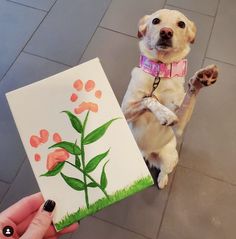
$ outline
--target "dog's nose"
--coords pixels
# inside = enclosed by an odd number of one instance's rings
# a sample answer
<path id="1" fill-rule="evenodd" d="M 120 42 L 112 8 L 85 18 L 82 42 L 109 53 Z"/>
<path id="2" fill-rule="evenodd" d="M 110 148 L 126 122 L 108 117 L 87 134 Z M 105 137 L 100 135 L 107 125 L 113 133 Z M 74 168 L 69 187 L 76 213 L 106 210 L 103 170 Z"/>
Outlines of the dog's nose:
<path id="1" fill-rule="evenodd" d="M 171 39 L 173 36 L 173 30 L 170 28 L 165 27 L 161 29 L 160 32 L 160 37 L 163 39 Z"/>

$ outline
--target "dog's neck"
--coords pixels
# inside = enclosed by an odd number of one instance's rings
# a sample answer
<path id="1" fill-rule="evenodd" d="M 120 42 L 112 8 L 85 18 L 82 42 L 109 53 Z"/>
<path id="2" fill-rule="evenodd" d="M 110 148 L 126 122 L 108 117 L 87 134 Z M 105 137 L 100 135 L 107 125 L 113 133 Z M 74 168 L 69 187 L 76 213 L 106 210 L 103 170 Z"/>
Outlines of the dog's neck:
<path id="1" fill-rule="evenodd" d="M 170 79 L 174 77 L 185 77 L 187 72 L 187 60 L 185 59 L 179 60 L 181 61 L 171 63 L 169 64 L 157 62 L 150 60 L 145 56 L 143 55 L 140 56 L 140 61 L 139 66 L 143 71 L 151 75 L 156 78 L 161 78 Z"/>
<path id="2" fill-rule="evenodd" d="M 155 49 L 147 49 L 149 48 L 145 45 L 144 41 L 141 40 L 139 43 L 140 49 L 141 54 L 148 58 L 150 60 L 156 62 L 161 62 L 167 64 L 180 61 L 186 57 L 190 51 L 190 47 L 189 46 L 184 48 L 183 50 L 175 51 L 158 51 Z"/>

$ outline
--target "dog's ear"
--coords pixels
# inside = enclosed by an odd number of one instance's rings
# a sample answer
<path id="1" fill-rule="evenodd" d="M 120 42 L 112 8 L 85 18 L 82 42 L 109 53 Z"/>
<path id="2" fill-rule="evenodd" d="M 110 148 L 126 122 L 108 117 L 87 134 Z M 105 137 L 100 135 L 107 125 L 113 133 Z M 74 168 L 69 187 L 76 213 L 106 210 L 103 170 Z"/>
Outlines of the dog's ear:
<path id="1" fill-rule="evenodd" d="M 190 43 L 193 44 L 195 40 L 196 35 L 196 31 L 197 31 L 195 24 L 193 23 L 195 22 L 189 21 L 188 28 L 188 38 Z"/>
<path id="2" fill-rule="evenodd" d="M 138 38 L 143 38 L 145 36 L 147 28 L 147 20 L 149 19 L 149 15 L 146 15 L 140 19 L 138 26 Z"/>

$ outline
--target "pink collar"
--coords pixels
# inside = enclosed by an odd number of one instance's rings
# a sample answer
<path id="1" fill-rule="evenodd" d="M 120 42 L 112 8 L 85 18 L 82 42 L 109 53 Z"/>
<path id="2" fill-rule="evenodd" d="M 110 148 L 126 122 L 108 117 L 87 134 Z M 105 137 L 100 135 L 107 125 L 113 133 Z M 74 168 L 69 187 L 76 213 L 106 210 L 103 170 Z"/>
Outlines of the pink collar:
<path id="1" fill-rule="evenodd" d="M 182 77 L 186 76 L 187 70 L 187 59 L 179 60 L 181 61 L 170 63 L 171 64 L 159 63 L 155 62 L 150 60 L 146 57 L 142 55 L 140 57 L 140 61 L 139 65 L 142 70 L 151 75 L 155 77 L 158 77 L 171 78 L 175 76 Z"/>

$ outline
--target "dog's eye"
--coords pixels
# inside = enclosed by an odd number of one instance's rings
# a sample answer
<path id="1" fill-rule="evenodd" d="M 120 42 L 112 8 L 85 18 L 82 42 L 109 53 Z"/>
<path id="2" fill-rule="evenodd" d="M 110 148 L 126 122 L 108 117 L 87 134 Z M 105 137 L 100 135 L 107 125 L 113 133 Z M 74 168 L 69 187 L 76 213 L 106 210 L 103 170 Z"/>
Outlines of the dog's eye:
<path id="1" fill-rule="evenodd" d="M 160 23 L 160 19 L 158 18 L 154 18 L 152 22 L 152 24 L 156 25 Z"/>
<path id="2" fill-rule="evenodd" d="M 183 21 L 179 21 L 178 24 L 179 27 L 184 29 L 185 27 L 185 23 Z"/>

